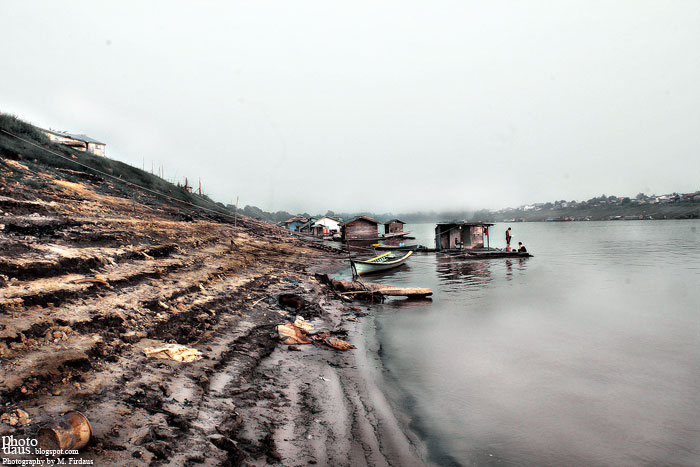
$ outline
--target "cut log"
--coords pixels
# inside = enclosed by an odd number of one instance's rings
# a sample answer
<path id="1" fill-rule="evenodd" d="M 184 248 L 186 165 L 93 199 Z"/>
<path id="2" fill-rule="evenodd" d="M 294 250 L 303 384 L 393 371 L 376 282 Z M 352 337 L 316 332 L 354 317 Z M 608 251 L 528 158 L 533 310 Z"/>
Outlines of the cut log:
<path id="1" fill-rule="evenodd" d="M 364 283 L 334 279 L 330 279 L 330 283 L 335 290 L 341 292 L 365 293 L 374 294 L 378 294 L 386 296 L 426 297 L 432 295 L 433 291 L 429 288 L 408 288 L 372 283 Z"/>

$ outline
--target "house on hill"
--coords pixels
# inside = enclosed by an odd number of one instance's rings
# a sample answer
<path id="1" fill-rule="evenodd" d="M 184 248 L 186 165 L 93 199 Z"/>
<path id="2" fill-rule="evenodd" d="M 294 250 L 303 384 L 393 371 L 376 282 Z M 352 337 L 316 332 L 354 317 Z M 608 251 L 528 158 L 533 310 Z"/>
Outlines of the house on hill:
<path id="1" fill-rule="evenodd" d="M 281 222 L 281 226 L 291 231 L 298 231 L 302 225 L 308 223 L 309 219 L 300 216 L 296 216 Z"/>
<path id="2" fill-rule="evenodd" d="M 379 222 L 372 218 L 367 216 L 360 216 L 341 224 L 341 235 L 343 240 L 369 240 L 378 238 L 378 228 Z"/>
<path id="3" fill-rule="evenodd" d="M 45 134 L 49 137 L 50 141 L 57 143 L 66 145 L 81 151 L 86 151 L 99 156 L 105 156 L 106 152 L 105 151 L 106 143 L 104 143 L 82 134 L 75 134 L 52 130 L 43 130 Z"/>

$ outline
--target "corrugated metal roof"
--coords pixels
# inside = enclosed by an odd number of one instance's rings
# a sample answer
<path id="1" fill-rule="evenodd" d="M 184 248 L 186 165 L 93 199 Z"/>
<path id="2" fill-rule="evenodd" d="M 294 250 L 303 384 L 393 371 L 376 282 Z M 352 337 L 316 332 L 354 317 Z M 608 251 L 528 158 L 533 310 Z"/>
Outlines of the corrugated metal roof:
<path id="1" fill-rule="evenodd" d="M 70 138 L 88 143 L 90 143 L 106 145 L 106 143 L 96 140 L 86 135 L 82 134 L 75 134 L 62 131 L 50 130 L 44 130 L 53 134 Z"/>

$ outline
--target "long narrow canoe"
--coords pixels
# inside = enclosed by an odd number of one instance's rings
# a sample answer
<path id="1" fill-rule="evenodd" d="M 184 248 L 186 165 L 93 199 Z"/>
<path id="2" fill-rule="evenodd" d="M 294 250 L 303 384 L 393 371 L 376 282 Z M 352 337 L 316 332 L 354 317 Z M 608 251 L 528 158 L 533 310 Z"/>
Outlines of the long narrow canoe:
<path id="1" fill-rule="evenodd" d="M 368 274 L 387 270 L 401 266 L 413 253 L 412 251 L 408 251 L 405 255 L 399 258 L 392 257 L 390 252 L 388 252 L 371 259 L 362 261 L 351 260 L 352 265 L 355 269 L 358 275 Z"/>
<path id="2" fill-rule="evenodd" d="M 510 252 L 500 251 L 469 252 L 467 253 L 466 258 L 471 259 L 503 258 L 520 257 L 530 257 L 534 256 L 527 252 L 519 252 L 515 250 Z"/>

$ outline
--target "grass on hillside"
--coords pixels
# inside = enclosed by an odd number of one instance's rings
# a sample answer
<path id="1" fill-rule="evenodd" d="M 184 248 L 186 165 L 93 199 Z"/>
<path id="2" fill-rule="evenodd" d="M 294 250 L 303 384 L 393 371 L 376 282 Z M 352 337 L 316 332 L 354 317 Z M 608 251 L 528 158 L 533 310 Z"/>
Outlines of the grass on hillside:
<path id="1" fill-rule="evenodd" d="M 157 176 L 119 161 L 85 152 L 71 149 L 67 146 L 51 142 L 46 134 L 38 128 L 21 120 L 15 116 L 0 113 L 0 130 L 5 130 L 41 147 L 38 147 L 0 131 L 0 157 L 19 160 L 31 168 L 48 170 L 63 169 L 85 172 L 91 172 L 96 175 L 107 178 L 104 174 L 108 174 L 125 183 L 117 183 L 125 196 L 130 196 L 135 189 L 129 183 L 163 194 L 154 196 L 162 202 L 176 204 L 179 208 L 184 204 L 168 199 L 168 197 L 221 213 L 223 217 L 211 213 L 207 214 L 225 222 L 232 219 L 226 217 L 232 214 L 223 204 L 215 202 L 206 196 L 190 193 Z M 62 155 L 65 159 L 50 152 L 45 149 Z M 62 173 L 62 177 L 71 178 Z"/>

